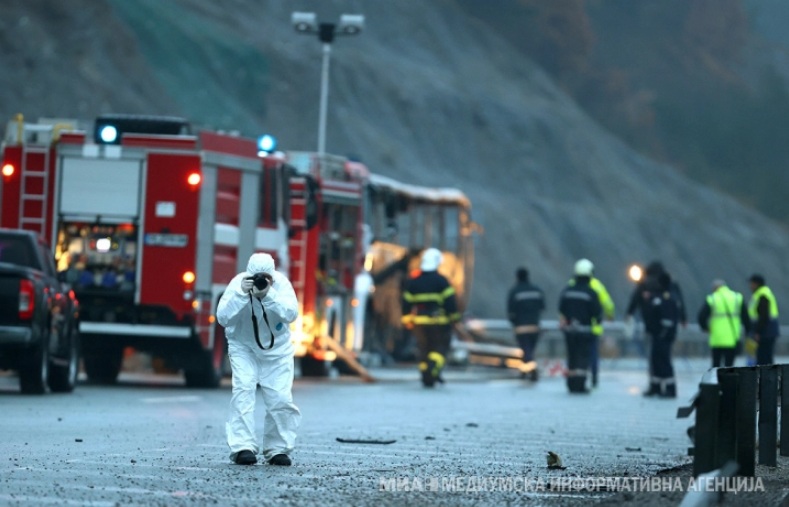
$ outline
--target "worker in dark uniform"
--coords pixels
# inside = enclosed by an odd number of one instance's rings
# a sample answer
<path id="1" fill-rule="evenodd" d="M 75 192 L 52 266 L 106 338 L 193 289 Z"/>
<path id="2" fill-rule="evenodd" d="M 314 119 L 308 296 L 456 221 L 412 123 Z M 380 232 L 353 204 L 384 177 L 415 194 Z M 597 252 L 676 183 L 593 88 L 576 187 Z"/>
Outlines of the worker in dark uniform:
<path id="1" fill-rule="evenodd" d="M 434 248 L 429 248 L 422 254 L 419 274 L 406 283 L 403 294 L 402 311 L 402 322 L 405 327 L 411 329 L 417 342 L 419 368 L 422 375 L 422 381 L 425 387 L 433 387 L 436 381 L 443 382 L 441 375 L 451 343 L 451 325 L 461 318 L 458 312 L 455 291 L 449 280 L 437 272 L 442 260 L 442 253 Z"/>
<path id="2" fill-rule="evenodd" d="M 507 306 L 508 319 L 512 324 L 516 339 L 523 352 L 521 371 L 522 377 L 534 381 L 538 380 L 538 370 L 534 354 L 540 334 L 540 316 L 545 307 L 543 290 L 530 282 L 528 269 L 521 267 L 516 270 L 516 283 L 510 290 L 508 295 Z"/>
<path id="3" fill-rule="evenodd" d="M 602 316 L 602 308 L 598 295 L 590 286 L 591 277 L 585 272 L 579 274 L 576 269 L 574 283 L 565 287 L 562 291 L 559 301 L 560 327 L 564 333 L 567 351 L 567 382 L 568 390 L 572 393 L 589 393 L 586 385 L 590 363 L 590 344 L 593 339 L 592 325 L 596 322 L 601 322 Z"/>
<path id="4" fill-rule="evenodd" d="M 671 277 L 665 271 L 657 276 L 657 290 L 652 291 L 651 297 L 642 307 L 645 328 L 650 338 L 649 372 L 650 378 L 650 385 L 644 396 L 657 396 L 667 398 L 676 398 L 676 381 L 671 360 L 671 349 L 676 337 L 680 314 L 680 304 L 677 297 L 672 291 Z"/>
<path id="5" fill-rule="evenodd" d="M 643 314 L 645 307 L 649 305 L 652 294 L 660 291 L 659 279 L 660 275 L 667 272 L 660 261 L 653 261 L 646 267 L 644 279 L 639 282 L 633 292 L 626 310 L 626 320 L 630 320 L 637 311 L 641 311 L 643 319 Z M 671 284 L 671 290 L 679 305 L 679 322 L 684 328 L 687 324 L 687 318 L 686 309 L 681 289 L 677 282 L 672 279 Z"/>

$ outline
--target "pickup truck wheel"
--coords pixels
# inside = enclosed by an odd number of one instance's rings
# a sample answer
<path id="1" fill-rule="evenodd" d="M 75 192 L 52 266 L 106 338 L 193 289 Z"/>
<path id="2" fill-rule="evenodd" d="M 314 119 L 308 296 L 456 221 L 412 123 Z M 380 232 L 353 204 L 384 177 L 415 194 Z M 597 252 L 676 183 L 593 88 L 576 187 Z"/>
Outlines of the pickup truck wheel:
<path id="1" fill-rule="evenodd" d="M 76 386 L 79 367 L 79 333 L 74 329 L 70 329 L 68 337 L 68 356 L 65 358 L 54 358 L 50 359 L 49 372 L 49 387 L 54 392 L 72 392 Z"/>
<path id="2" fill-rule="evenodd" d="M 84 351 L 83 356 L 85 371 L 90 382 L 101 384 L 112 384 L 116 382 L 119 373 L 121 369 L 123 357 L 123 349 L 119 347 L 110 347 Z"/>
<path id="3" fill-rule="evenodd" d="M 27 394 L 42 394 L 46 392 L 47 382 L 49 374 L 49 362 L 48 339 L 42 339 L 40 343 L 31 348 L 25 350 L 21 363 L 19 371 L 20 388 L 22 393 Z"/>

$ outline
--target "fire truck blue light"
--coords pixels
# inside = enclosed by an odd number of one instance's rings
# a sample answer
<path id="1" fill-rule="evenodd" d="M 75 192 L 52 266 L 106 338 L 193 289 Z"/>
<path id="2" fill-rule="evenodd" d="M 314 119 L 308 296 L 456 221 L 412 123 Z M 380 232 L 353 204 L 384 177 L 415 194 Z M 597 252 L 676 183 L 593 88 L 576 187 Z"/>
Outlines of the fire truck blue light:
<path id="1" fill-rule="evenodd" d="M 266 134 L 259 137 L 258 142 L 258 146 L 259 150 L 264 152 L 269 153 L 273 152 L 276 148 L 277 142 L 275 138 L 270 135 Z"/>
<path id="2" fill-rule="evenodd" d="M 100 133 L 100 137 L 103 142 L 107 143 L 111 143 L 117 140 L 118 133 L 116 127 L 108 125 L 101 128 Z"/>

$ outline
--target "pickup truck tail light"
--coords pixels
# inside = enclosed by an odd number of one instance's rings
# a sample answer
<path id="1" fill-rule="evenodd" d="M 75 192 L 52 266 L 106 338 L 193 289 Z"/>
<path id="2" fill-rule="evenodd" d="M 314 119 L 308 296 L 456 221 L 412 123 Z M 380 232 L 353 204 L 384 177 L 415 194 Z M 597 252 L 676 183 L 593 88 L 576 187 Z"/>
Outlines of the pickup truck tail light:
<path id="1" fill-rule="evenodd" d="M 34 287 L 31 281 L 27 280 L 20 280 L 19 305 L 19 319 L 24 320 L 28 320 L 32 318 L 35 305 L 35 296 Z"/>

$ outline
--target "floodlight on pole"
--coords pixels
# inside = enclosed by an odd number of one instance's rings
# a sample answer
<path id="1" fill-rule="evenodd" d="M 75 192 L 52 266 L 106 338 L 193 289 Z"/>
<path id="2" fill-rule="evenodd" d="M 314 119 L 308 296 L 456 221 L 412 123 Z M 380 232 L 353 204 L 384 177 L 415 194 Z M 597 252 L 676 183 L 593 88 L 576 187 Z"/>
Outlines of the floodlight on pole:
<path id="1" fill-rule="evenodd" d="M 322 65 L 318 132 L 318 154 L 324 154 L 325 150 L 327 111 L 328 103 L 329 72 L 331 49 L 331 44 L 336 36 L 347 36 L 360 34 L 364 26 L 364 16 L 356 14 L 342 14 L 338 23 L 326 23 L 318 22 L 316 14 L 311 12 L 292 12 L 291 22 L 296 32 L 304 34 L 316 34 L 322 44 Z"/>

